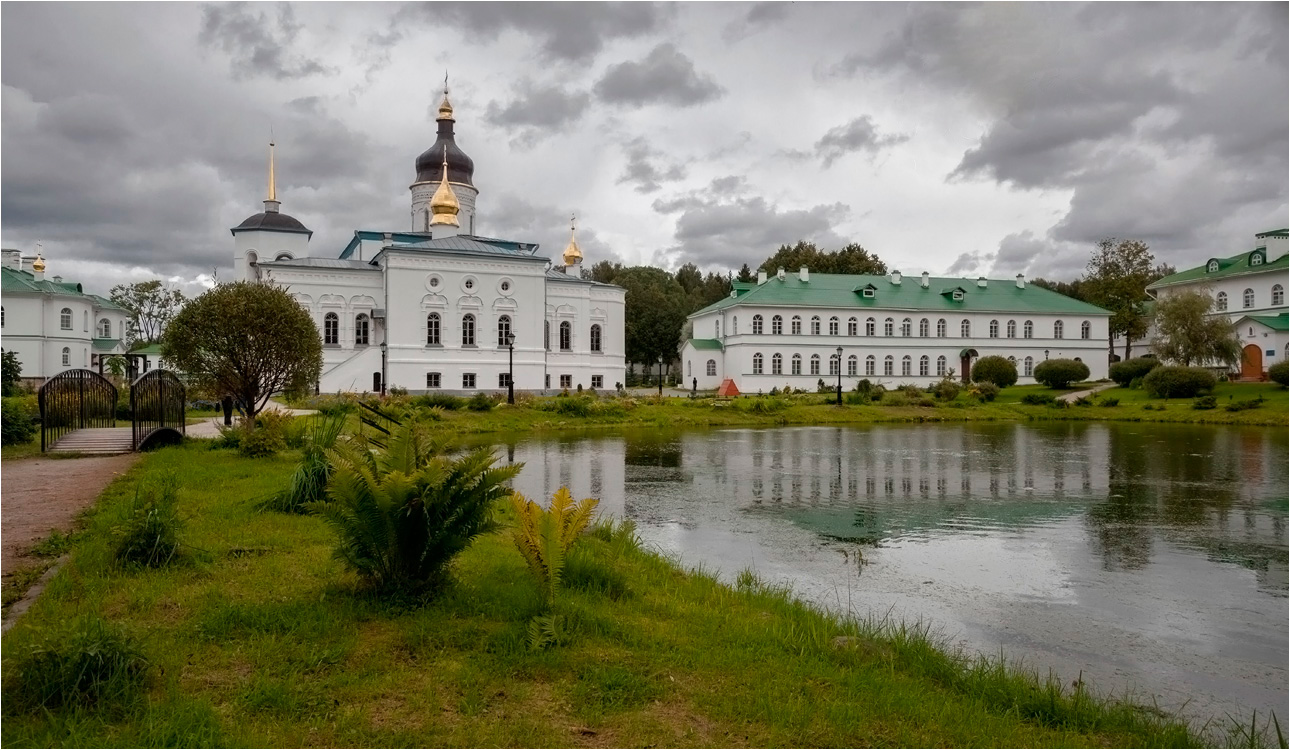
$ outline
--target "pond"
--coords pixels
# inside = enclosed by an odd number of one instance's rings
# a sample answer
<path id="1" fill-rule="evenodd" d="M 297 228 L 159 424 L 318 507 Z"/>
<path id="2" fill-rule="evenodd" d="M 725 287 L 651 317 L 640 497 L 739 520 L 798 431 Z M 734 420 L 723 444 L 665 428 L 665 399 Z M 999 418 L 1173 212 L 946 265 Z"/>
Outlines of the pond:
<path id="1" fill-rule="evenodd" d="M 801 598 L 836 611 L 928 624 L 953 642 L 986 654 L 1002 653 L 1045 675 L 1051 669 L 1068 682 L 1081 676 L 1093 687 L 1202 717 L 1276 710 L 1285 726 L 1287 692 L 1287 436 L 1284 430 L 1113 423 L 1034 423 L 625 432 L 506 441 L 497 448 L 507 459 L 526 463 L 515 487 L 530 497 L 547 497 L 560 486 L 601 500 L 601 512 L 634 520 L 645 543 L 729 581 L 746 567 L 768 582 L 788 583 Z"/>

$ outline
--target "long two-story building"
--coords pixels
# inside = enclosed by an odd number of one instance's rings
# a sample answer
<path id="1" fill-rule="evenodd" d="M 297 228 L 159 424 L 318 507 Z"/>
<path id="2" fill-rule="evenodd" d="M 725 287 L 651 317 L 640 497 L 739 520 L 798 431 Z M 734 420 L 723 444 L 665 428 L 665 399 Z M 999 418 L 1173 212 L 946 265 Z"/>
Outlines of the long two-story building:
<path id="1" fill-rule="evenodd" d="M 815 274 L 803 267 L 796 273 L 759 271 L 756 282 L 736 283 L 730 296 L 690 315 L 694 336 L 681 347 L 685 384 L 714 389 L 728 378 L 743 392 L 756 392 L 789 386 L 814 390 L 820 379 L 833 386 L 841 374 L 843 387 L 851 389 L 863 378 L 889 385 L 908 383 L 927 385 L 949 374 L 966 379 L 976 359 L 997 354 L 1015 362 L 1021 383 L 1033 382 L 1033 369 L 1045 359 L 1079 359 L 1089 366 L 1091 379 L 1105 378 L 1108 370 L 1107 346 L 1109 311 L 1030 284 L 1021 276 L 1007 280 L 931 277 L 928 273 L 906 279 L 898 270 L 886 276 Z"/>

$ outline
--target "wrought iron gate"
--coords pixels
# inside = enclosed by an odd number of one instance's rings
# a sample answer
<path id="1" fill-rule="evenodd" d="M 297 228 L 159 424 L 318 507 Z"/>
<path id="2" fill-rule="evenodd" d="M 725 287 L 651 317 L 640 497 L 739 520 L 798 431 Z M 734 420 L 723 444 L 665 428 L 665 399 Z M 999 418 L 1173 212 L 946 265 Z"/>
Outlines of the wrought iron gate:
<path id="1" fill-rule="evenodd" d="M 115 426 L 116 408 L 118 391 L 109 380 L 93 371 L 85 369 L 74 369 L 65 371 L 46 381 L 39 390 L 38 399 L 41 422 L 41 451 L 47 451 L 64 435 L 74 430 L 86 428 L 111 428 Z"/>
<path id="2" fill-rule="evenodd" d="M 132 448 L 139 451 L 151 439 L 180 438 L 186 433 L 186 388 L 173 373 L 156 368 L 137 378 L 131 385 L 131 401 L 133 429 Z"/>

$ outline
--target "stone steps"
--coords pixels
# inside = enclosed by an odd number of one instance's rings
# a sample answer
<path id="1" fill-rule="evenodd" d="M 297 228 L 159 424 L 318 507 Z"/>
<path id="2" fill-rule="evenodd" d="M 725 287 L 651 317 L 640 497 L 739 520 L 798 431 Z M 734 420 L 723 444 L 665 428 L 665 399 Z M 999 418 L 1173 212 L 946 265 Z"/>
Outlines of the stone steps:
<path id="1" fill-rule="evenodd" d="M 90 428 L 77 430 L 64 436 L 50 448 L 49 452 L 92 454 L 94 455 L 112 455 L 132 452 L 132 428 Z"/>

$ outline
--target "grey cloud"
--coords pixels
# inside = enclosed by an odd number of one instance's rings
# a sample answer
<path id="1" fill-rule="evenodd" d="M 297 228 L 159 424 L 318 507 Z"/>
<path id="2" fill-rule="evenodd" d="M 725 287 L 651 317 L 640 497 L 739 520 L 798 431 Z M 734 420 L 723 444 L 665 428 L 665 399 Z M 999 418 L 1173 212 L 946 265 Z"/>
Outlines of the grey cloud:
<path id="1" fill-rule="evenodd" d="M 231 56 L 231 68 L 236 78 L 249 78 L 262 75 L 284 80 L 335 72 L 317 60 L 292 52 L 291 47 L 300 29 L 290 5 L 282 3 L 277 6 L 276 23 L 263 12 L 253 13 L 245 3 L 205 4 L 198 41 L 207 47 L 218 47 Z"/>
<path id="2" fill-rule="evenodd" d="M 648 194 L 660 190 L 663 182 L 672 182 L 684 179 L 686 172 L 684 165 L 677 163 L 662 163 L 662 153 L 650 147 L 643 137 L 638 137 L 627 144 L 624 150 L 628 158 L 628 162 L 617 182 L 618 184 L 629 183 L 634 184 L 637 192 Z"/>
<path id="3" fill-rule="evenodd" d="M 948 275 L 965 275 L 975 271 L 994 258 L 993 254 L 988 253 L 984 253 L 979 252 L 965 252 L 959 255 L 947 268 L 945 272 Z"/>
<path id="4" fill-rule="evenodd" d="M 756 33 L 774 22 L 782 20 L 788 15 L 790 3 L 770 1 L 753 3 L 743 15 L 737 20 L 728 24 L 724 29 L 722 35 L 724 40 L 729 43 L 738 42 Z"/>
<path id="5" fill-rule="evenodd" d="M 871 117 L 865 115 L 856 118 L 849 123 L 830 129 L 814 146 L 815 154 L 822 159 L 824 167 L 828 168 L 838 159 L 849 153 L 860 152 L 875 153 L 885 148 L 908 141 L 909 136 L 902 134 L 879 135 Z"/>
<path id="6" fill-rule="evenodd" d="M 577 206 L 555 206 L 533 202 L 511 193 L 503 193 L 496 198 L 496 210 L 489 212 L 490 221 L 489 230 L 499 236 L 536 242 L 540 245 L 538 254 L 550 258 L 554 264 L 560 264 L 560 256 L 569 239 L 569 219 L 571 213 L 576 213 Z M 619 262 L 624 261 L 597 233 L 593 224 L 581 216 L 578 221 L 577 238 L 584 255 L 584 266 L 604 260 Z"/>
<path id="7" fill-rule="evenodd" d="M 512 89 L 512 99 L 504 104 L 495 100 L 489 103 L 485 111 L 485 120 L 517 134 L 516 142 L 521 145 L 530 146 L 548 134 L 563 130 L 580 119 L 590 104 L 590 95 L 584 92 L 566 90 L 563 86 L 538 84 L 524 77 Z"/>
<path id="8" fill-rule="evenodd" d="M 595 94 L 602 100 L 610 103 L 638 107 L 650 104 L 670 104 L 683 107 L 701 104 L 721 97 L 726 91 L 708 75 L 697 72 L 692 60 L 680 52 L 670 42 L 656 46 L 641 62 L 627 61 L 610 66 L 594 87 Z"/>

